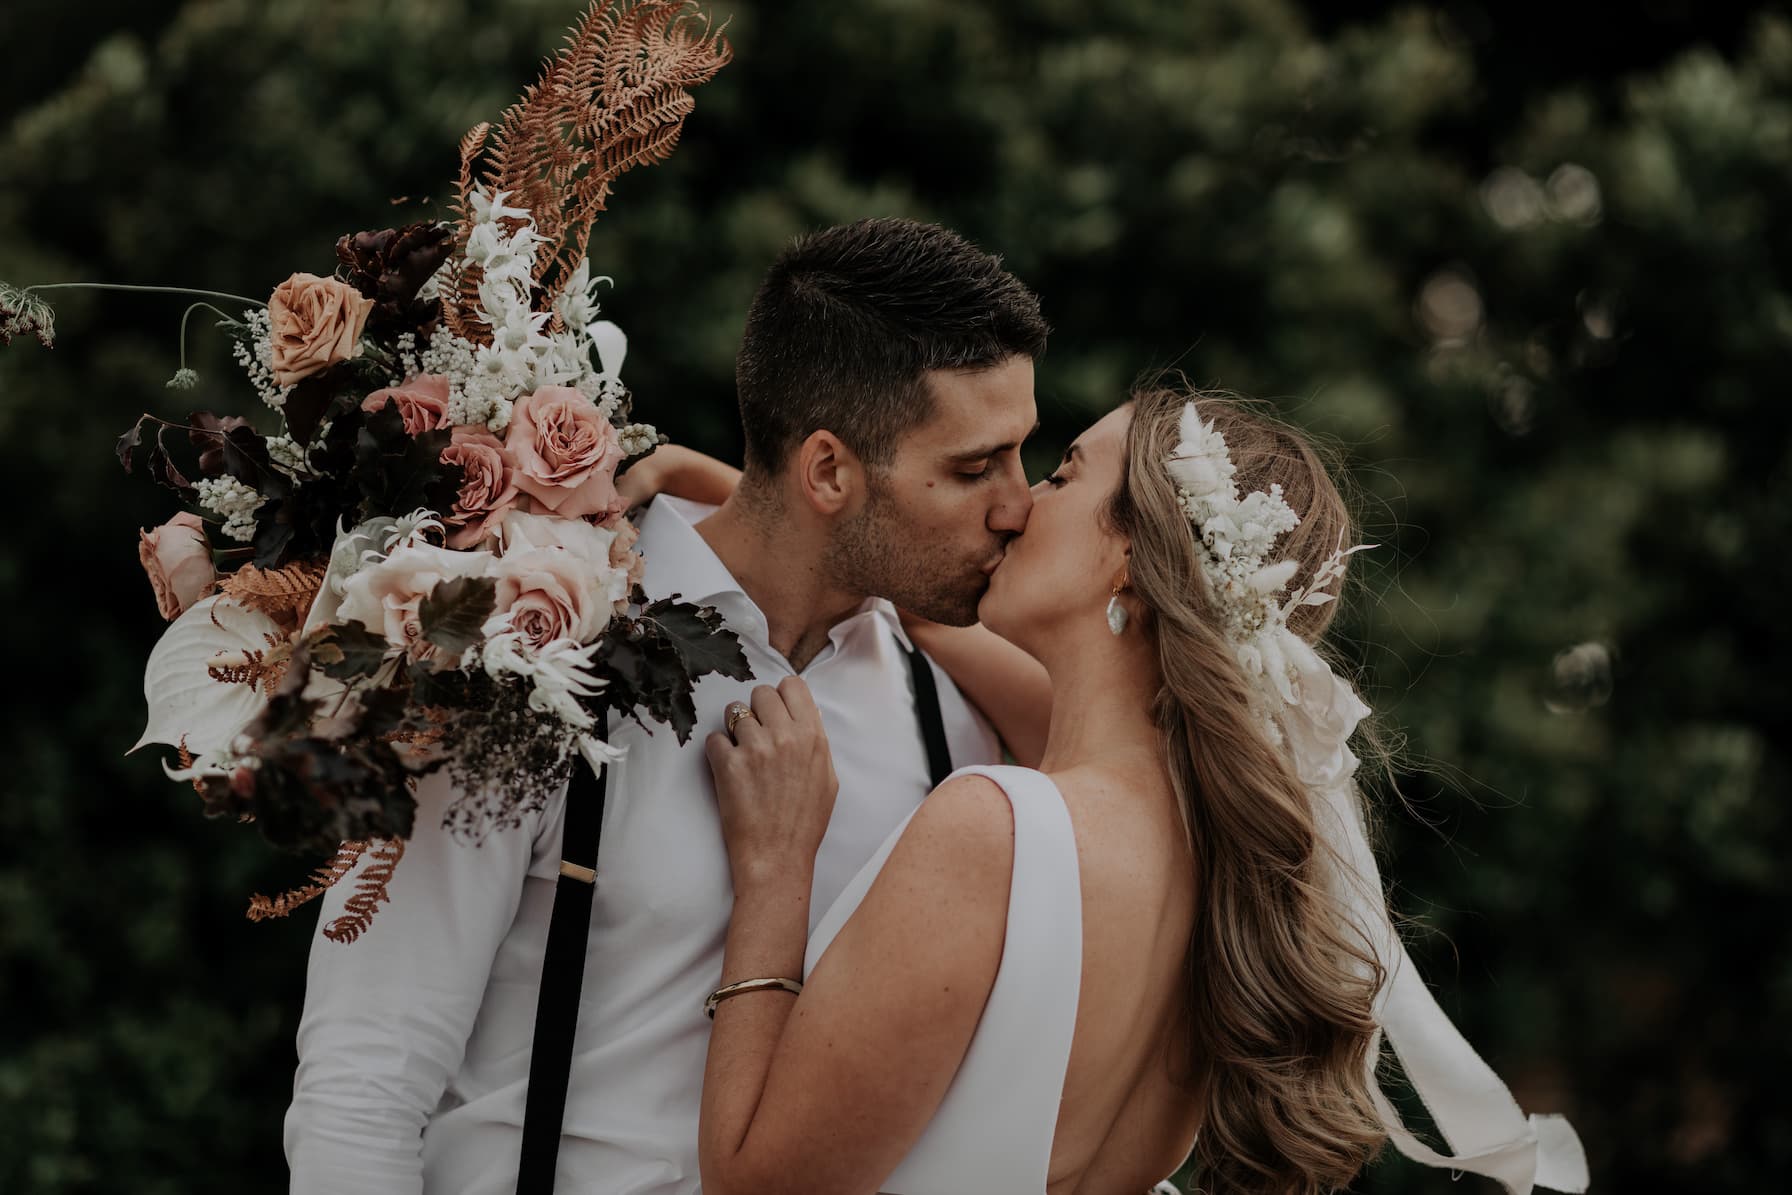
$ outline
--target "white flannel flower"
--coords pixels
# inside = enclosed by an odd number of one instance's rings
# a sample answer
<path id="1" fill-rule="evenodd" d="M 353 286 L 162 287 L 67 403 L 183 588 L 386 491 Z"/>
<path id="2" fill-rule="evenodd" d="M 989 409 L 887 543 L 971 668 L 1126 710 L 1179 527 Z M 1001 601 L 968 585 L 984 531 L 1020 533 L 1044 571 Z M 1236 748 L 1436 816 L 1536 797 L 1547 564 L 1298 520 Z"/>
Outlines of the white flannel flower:
<path id="1" fill-rule="evenodd" d="M 499 191 L 488 195 L 483 188 L 478 188 L 470 198 L 475 223 L 479 225 L 490 224 L 504 218 L 528 219 L 531 215 L 527 209 L 505 205 L 503 201 L 511 193 L 507 191 Z"/>
<path id="2" fill-rule="evenodd" d="M 590 670 L 599 643 L 582 646 L 570 639 L 555 639 L 531 651 L 521 633 L 497 628 L 488 638 L 481 651 L 481 660 L 488 674 L 498 681 L 512 675 L 530 683 L 529 708 L 552 715 L 580 731 L 594 725 L 594 720 L 576 698 L 596 694 L 604 685 Z"/>

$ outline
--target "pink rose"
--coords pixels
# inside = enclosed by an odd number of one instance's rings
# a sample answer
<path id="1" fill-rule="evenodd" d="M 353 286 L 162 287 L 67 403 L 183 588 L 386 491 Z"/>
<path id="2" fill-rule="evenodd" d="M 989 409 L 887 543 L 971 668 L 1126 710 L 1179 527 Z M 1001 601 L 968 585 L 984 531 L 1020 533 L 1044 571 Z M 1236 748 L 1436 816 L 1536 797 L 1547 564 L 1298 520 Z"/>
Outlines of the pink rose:
<path id="1" fill-rule="evenodd" d="M 405 431 L 412 436 L 450 426 L 448 412 L 450 380 L 444 375 L 420 374 L 397 387 L 385 388 L 371 393 L 363 400 L 362 410 L 368 414 L 378 413 L 390 402 L 396 403 L 401 414 Z"/>
<path id="2" fill-rule="evenodd" d="M 195 514 L 182 512 L 155 530 L 140 532 L 140 560 L 152 584 L 160 614 L 166 619 L 173 620 L 211 589 L 216 578 L 211 548 L 205 534 L 203 521 Z"/>
<path id="3" fill-rule="evenodd" d="M 446 542 L 451 549 L 466 549 L 478 544 L 515 504 L 518 497 L 513 465 L 502 443 L 495 435 L 481 427 L 462 425 L 453 428 L 451 443 L 441 452 L 442 463 L 459 466 L 463 471 L 463 478 L 451 512 L 444 521 L 452 527 Z"/>
<path id="4" fill-rule="evenodd" d="M 494 569 L 497 581 L 495 617 L 508 617 L 511 629 L 521 633 L 530 647 L 537 648 L 555 639 L 570 639 L 581 644 L 592 642 L 610 622 L 618 596 L 623 596 L 624 573 L 609 566 L 614 533 L 585 522 L 512 512 L 504 521 L 506 546 Z"/>
<path id="5" fill-rule="evenodd" d="M 374 300 L 363 298 L 353 287 L 334 279 L 297 272 L 273 291 L 268 307 L 272 344 L 272 367 L 276 384 L 289 386 L 336 363 L 358 355 L 359 339 Z"/>
<path id="6" fill-rule="evenodd" d="M 614 471 L 624 456 L 616 429 L 580 391 L 565 387 L 544 387 L 514 402 L 505 445 L 517 469 L 517 486 L 547 510 L 566 519 L 613 512 L 622 506 L 614 485 Z"/>
<path id="7" fill-rule="evenodd" d="M 421 640 L 419 613 L 421 602 L 441 581 L 488 574 L 494 559 L 488 553 L 454 551 L 425 544 L 413 544 L 396 549 L 389 557 L 361 568 L 346 581 L 340 606 L 332 621 L 339 624 L 355 621 L 384 636 L 390 646 L 407 650 L 414 658 L 429 659 L 435 655 L 434 647 Z"/>

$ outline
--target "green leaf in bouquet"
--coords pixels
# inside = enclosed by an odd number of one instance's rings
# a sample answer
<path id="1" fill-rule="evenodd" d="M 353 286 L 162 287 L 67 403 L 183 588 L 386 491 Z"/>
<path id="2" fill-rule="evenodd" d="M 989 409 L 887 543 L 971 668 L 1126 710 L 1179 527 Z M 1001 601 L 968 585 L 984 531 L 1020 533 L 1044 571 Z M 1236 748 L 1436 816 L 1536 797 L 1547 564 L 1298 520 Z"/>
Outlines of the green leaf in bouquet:
<path id="1" fill-rule="evenodd" d="M 481 628 L 496 607 L 495 579 L 479 577 L 460 577 L 439 582 L 421 601 L 418 614 L 422 636 L 428 642 L 457 657 L 483 640 Z"/>
<path id="2" fill-rule="evenodd" d="M 652 624 L 641 620 L 619 620 L 607 631 L 595 662 L 604 685 L 586 705 L 615 709 L 621 715 L 634 717 L 643 727 L 642 714 L 671 725 L 680 742 L 686 742 L 695 724 L 695 708 L 690 695 L 692 683 L 675 643 Z"/>
<path id="3" fill-rule="evenodd" d="M 327 628 L 314 650 L 326 676 L 336 680 L 347 682 L 374 675 L 384 663 L 391 649 L 383 635 L 376 633 L 358 621 L 350 621 Z M 341 659 L 333 659 L 337 651 L 341 653 Z"/>
<path id="4" fill-rule="evenodd" d="M 345 379 L 339 366 L 307 377 L 299 381 L 287 395 L 281 410 L 289 436 L 299 445 L 310 444 L 323 420 L 342 389 Z"/>
<path id="5" fill-rule="evenodd" d="M 148 457 L 148 469 L 152 478 L 160 484 L 186 499 L 191 499 L 195 493 L 195 487 L 178 469 L 159 435 Z"/>
<path id="6" fill-rule="evenodd" d="M 651 623 L 672 643 L 692 681 L 713 672 L 740 681 L 751 679 L 752 672 L 737 637 L 727 628 L 717 609 L 679 601 L 677 594 L 645 605 L 645 595 L 637 588 L 634 599 L 643 605 L 640 620 Z"/>
<path id="7" fill-rule="evenodd" d="M 292 490 L 291 479 L 273 467 L 265 438 L 246 420 L 237 416 L 219 417 L 211 412 L 190 413 L 187 428 L 189 441 L 198 454 L 198 470 L 207 479 L 231 477 L 254 490 L 265 499 L 274 500 L 285 498 Z M 268 567 L 277 563 L 278 552 L 258 553 L 257 566 Z M 158 448 L 166 449 L 158 434 Z"/>
<path id="8" fill-rule="evenodd" d="M 453 491 L 458 485 L 458 473 L 454 474 L 455 484 L 448 486 L 449 470 L 440 460 L 441 453 L 451 442 L 451 433 L 445 429 L 428 431 L 412 436 L 404 430 L 402 416 L 396 403 L 390 403 L 365 419 L 355 441 L 353 475 L 363 498 L 363 516 L 403 515 L 419 508 L 443 509 L 452 502 Z"/>
<path id="9" fill-rule="evenodd" d="M 475 708 L 474 694 L 475 683 L 491 684 L 482 672 L 472 676 L 458 669 L 436 669 L 421 661 L 413 661 L 407 667 L 412 705 L 419 707 L 445 707 L 451 709 Z"/>
<path id="10" fill-rule="evenodd" d="M 142 444 L 142 431 L 144 423 L 155 417 L 145 413 L 116 441 L 115 453 L 126 474 L 133 472 L 133 453 Z"/>

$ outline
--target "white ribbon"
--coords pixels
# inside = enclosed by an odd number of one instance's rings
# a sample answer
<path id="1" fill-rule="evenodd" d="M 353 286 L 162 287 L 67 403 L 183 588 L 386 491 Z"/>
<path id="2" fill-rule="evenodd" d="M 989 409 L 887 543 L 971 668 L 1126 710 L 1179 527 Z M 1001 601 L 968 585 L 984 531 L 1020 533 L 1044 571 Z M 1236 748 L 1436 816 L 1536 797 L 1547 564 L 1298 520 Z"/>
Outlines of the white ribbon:
<path id="1" fill-rule="evenodd" d="M 1353 777 L 1358 762 L 1347 746 L 1348 737 L 1370 710 L 1303 640 L 1284 628 L 1274 635 L 1295 675 L 1295 697 L 1278 714 L 1298 775 L 1319 800 L 1315 811 L 1322 837 L 1334 853 L 1336 892 L 1385 969 L 1375 1003 L 1375 1017 L 1412 1085 L 1452 1150 L 1437 1152 L 1410 1132 L 1373 1075 L 1380 1044 L 1370 1051 L 1370 1082 L 1376 1108 L 1392 1142 L 1405 1157 L 1426 1165 L 1479 1174 L 1499 1181 L 1511 1195 L 1528 1195 L 1537 1186 L 1576 1194 L 1587 1191 L 1589 1178 L 1584 1150 L 1574 1128 L 1562 1116 L 1534 1115 L 1527 1118 L 1508 1089 L 1443 1012 L 1408 955 L 1388 915 L 1378 868 L 1363 830 Z"/>

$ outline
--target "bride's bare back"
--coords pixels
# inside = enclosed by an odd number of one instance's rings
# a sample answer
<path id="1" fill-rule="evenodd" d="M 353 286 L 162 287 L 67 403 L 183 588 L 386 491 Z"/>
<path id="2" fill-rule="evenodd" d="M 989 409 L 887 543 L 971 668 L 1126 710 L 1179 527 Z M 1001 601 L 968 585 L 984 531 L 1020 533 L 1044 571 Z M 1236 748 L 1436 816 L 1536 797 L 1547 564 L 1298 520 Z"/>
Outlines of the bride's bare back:
<path id="1" fill-rule="evenodd" d="M 1195 876 L 1168 780 L 1161 775 L 1125 775 L 1084 767 L 1050 775 L 1063 795 L 1075 831 L 1083 897 L 1082 984 L 1050 1170 L 1049 1195 L 1098 1195 L 1143 1191 L 1173 1172 L 1189 1154 L 1198 1125 L 1198 1103 L 1190 1080 L 1184 1019 L 1187 949 L 1196 911 Z"/>

